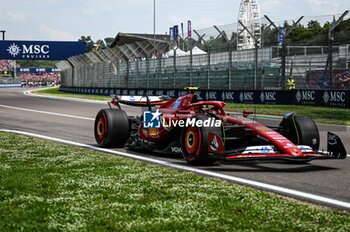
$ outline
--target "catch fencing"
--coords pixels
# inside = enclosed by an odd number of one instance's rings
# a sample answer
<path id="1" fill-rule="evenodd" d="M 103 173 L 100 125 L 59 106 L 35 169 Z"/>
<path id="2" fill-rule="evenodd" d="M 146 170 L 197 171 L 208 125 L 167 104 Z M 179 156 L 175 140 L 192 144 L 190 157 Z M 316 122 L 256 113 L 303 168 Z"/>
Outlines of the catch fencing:
<path id="1" fill-rule="evenodd" d="M 257 73 L 255 73 L 254 49 L 241 51 L 227 52 L 208 53 L 201 55 L 191 55 L 179 57 L 162 58 L 134 61 L 122 61 L 114 63 L 107 61 L 97 63 L 83 64 L 72 67 L 66 63 L 66 68 L 60 67 L 62 78 L 62 87 L 91 87 L 114 88 L 182 88 L 186 86 L 197 86 L 203 89 L 285 89 L 285 79 L 281 75 L 281 66 L 280 47 L 258 49 L 258 62 Z M 291 46 L 286 49 L 288 53 L 286 60 L 286 74 L 293 74 L 297 88 L 324 88 L 328 79 L 326 67 L 328 47 L 316 46 Z M 334 73 L 340 73 L 349 70 L 350 54 L 350 45 L 333 46 Z"/>
<path id="2" fill-rule="evenodd" d="M 179 41 L 174 42 L 169 38 L 169 46 L 174 48 L 171 52 L 182 56 L 161 57 L 155 58 L 145 57 L 132 48 L 126 55 L 128 59 L 122 60 L 115 56 L 116 52 L 115 48 L 106 48 L 93 52 L 88 53 L 59 62 L 57 66 L 61 71 L 63 87 L 129 88 L 177 89 L 187 86 L 197 86 L 203 89 L 230 90 L 285 90 L 287 77 L 292 74 L 295 80 L 296 88 L 312 88 L 316 89 L 333 88 L 350 88 L 346 86 L 338 86 L 334 79 L 335 75 L 349 70 L 350 60 L 350 44 L 342 44 L 341 40 L 337 41 L 337 34 L 334 35 L 337 42 L 331 48 L 323 42 L 318 46 L 307 46 L 308 41 L 295 43 L 286 41 L 286 46 L 278 45 L 277 34 L 267 26 L 267 19 L 261 19 L 263 28 L 259 47 L 243 50 L 237 50 L 237 24 L 218 26 L 196 31 L 196 35 L 191 38 L 183 35 Z M 333 16 L 321 17 L 317 19 L 321 22 L 331 21 Z M 198 47 L 202 50 L 201 54 L 196 54 L 192 49 Z M 300 23 L 307 24 L 307 20 L 314 20 L 314 18 L 305 18 Z M 333 71 L 329 72 L 329 60 L 331 61 Z M 274 23 L 281 25 L 288 23 L 287 21 Z"/>

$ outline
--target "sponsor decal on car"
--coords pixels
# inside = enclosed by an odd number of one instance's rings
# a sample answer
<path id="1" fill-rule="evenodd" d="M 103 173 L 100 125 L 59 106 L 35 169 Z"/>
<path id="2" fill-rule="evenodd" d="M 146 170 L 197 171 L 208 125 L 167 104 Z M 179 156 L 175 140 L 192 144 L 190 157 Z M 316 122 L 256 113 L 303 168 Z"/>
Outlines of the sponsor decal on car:
<path id="1" fill-rule="evenodd" d="M 215 134 L 211 133 L 208 134 L 209 147 L 208 151 L 217 153 L 224 154 L 224 145 L 220 137 Z"/>
<path id="2" fill-rule="evenodd" d="M 181 100 L 183 98 L 179 97 L 174 103 L 172 107 L 173 110 L 179 109 L 177 108 L 180 106 Z"/>
<path id="3" fill-rule="evenodd" d="M 171 152 L 176 153 L 181 153 L 181 148 L 179 147 L 171 147 Z"/>

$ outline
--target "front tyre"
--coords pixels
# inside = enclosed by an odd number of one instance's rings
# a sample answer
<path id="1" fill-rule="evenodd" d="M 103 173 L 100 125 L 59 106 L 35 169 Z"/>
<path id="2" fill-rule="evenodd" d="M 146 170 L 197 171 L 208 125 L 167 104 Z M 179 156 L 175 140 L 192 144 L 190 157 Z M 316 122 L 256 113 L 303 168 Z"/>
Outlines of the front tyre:
<path id="1" fill-rule="evenodd" d="M 181 138 L 180 136 L 181 150 L 184 158 L 189 164 L 196 165 L 212 165 L 216 160 L 208 155 L 208 145 L 209 147 L 208 136 L 209 132 L 217 133 L 221 133 L 221 128 L 203 127 L 188 127 L 182 129 Z M 201 120 L 203 121 L 209 119 L 209 117 L 204 115 L 195 115 L 196 120 Z"/>
<path id="2" fill-rule="evenodd" d="M 284 135 L 295 144 L 300 145 L 307 145 L 311 147 L 315 150 L 319 149 L 320 142 L 320 138 L 319 133 L 317 126 L 313 120 L 306 116 L 290 114 L 289 116 L 283 119 L 280 125 L 284 130 L 285 131 Z"/>
<path id="3" fill-rule="evenodd" d="M 117 109 L 103 109 L 98 112 L 95 120 L 94 129 L 94 133 L 96 141 L 100 147 L 123 147 L 127 141 L 130 135 L 129 126 L 129 122 L 127 114 L 123 110 Z"/>

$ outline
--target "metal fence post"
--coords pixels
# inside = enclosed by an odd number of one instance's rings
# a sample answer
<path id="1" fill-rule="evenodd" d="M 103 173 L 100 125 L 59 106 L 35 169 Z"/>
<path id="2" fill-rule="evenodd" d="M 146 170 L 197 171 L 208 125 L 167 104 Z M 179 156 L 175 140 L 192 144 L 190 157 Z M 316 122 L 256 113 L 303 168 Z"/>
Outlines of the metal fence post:
<path id="1" fill-rule="evenodd" d="M 176 87 L 176 74 L 177 76 L 176 71 L 177 73 L 176 64 L 176 50 L 174 50 L 173 66 L 174 74 L 173 85 L 175 89 Z"/>
<path id="2" fill-rule="evenodd" d="M 350 45 L 347 45 L 346 48 L 346 68 L 348 71 L 349 67 L 349 53 Z"/>
<path id="3" fill-rule="evenodd" d="M 232 44 L 230 43 L 228 43 L 229 47 L 229 66 L 228 81 L 229 82 L 228 85 L 228 89 L 231 89 L 232 87 L 232 49 L 233 51 L 232 46 Z"/>
<path id="4" fill-rule="evenodd" d="M 254 73 L 255 71 L 254 76 L 254 90 L 257 90 L 257 83 L 258 67 L 258 43 L 256 39 L 255 44 L 255 68 Z"/>
<path id="5" fill-rule="evenodd" d="M 285 89 L 286 87 L 286 77 L 285 73 L 286 74 L 285 70 L 286 66 L 286 42 L 284 38 L 282 41 L 281 59 L 281 70 L 282 68 L 281 73 L 281 88 Z"/>
<path id="6" fill-rule="evenodd" d="M 190 86 L 192 86 L 192 71 L 193 59 L 192 48 L 190 51 L 190 78 L 189 76 L 190 80 Z"/>
<path id="7" fill-rule="evenodd" d="M 146 61 L 146 87 L 149 88 L 149 66 L 150 58 L 147 58 Z"/>
<path id="8" fill-rule="evenodd" d="M 159 57 L 158 68 L 158 88 L 161 88 L 162 84 L 161 86 L 162 77 L 161 72 L 162 74 L 162 66 L 161 68 L 162 61 L 162 57 Z"/>
<path id="9" fill-rule="evenodd" d="M 208 70 L 207 74 L 208 72 L 207 76 L 208 74 L 207 79 L 207 89 L 210 89 L 210 77 L 211 73 L 210 72 L 211 68 L 211 64 L 210 53 L 211 55 L 210 50 L 211 50 L 209 46 L 208 47 L 207 57 L 208 61 Z"/>
<path id="10" fill-rule="evenodd" d="M 130 63 L 128 59 L 126 63 L 127 65 L 127 69 L 126 82 L 126 86 L 128 89 L 129 85 L 129 77 L 130 67 Z"/>
<path id="11" fill-rule="evenodd" d="M 140 76 L 140 72 L 139 68 L 140 70 L 139 66 L 139 64 L 140 66 L 139 61 L 136 61 L 137 76 L 136 83 L 136 87 L 140 87 L 138 86 L 139 84 L 139 80 L 138 80 Z"/>
<path id="12" fill-rule="evenodd" d="M 292 21 L 294 22 L 291 30 L 290 30 L 284 34 L 280 31 L 278 27 L 270 20 L 268 16 L 264 15 L 264 16 L 270 23 L 278 32 L 282 37 L 282 47 L 281 60 L 282 76 L 281 81 L 283 81 L 283 83 L 281 83 L 281 87 L 285 89 L 286 85 L 285 67 L 286 57 L 286 38 L 289 33 L 295 28 L 304 17 L 305 16 L 301 16 L 296 22 Z"/>
<path id="13" fill-rule="evenodd" d="M 329 87 L 333 87 L 333 42 L 334 38 L 333 35 L 333 31 L 336 27 L 343 19 L 349 12 L 349 10 L 346 10 L 337 21 L 333 23 L 330 29 L 328 34 L 329 48 L 328 54 L 329 56 L 329 73 L 328 77 L 329 81 Z"/>

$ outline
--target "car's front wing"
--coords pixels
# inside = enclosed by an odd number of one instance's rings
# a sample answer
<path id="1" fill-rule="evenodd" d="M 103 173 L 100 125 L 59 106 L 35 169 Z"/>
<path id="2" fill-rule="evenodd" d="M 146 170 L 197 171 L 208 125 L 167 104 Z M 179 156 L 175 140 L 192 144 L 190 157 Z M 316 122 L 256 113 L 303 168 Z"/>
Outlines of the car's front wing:
<path id="1" fill-rule="evenodd" d="M 219 152 L 215 152 L 216 148 L 216 145 L 221 144 L 219 143 L 215 144 L 211 143 L 209 149 L 211 155 L 218 159 L 223 159 L 229 161 L 259 160 L 281 160 L 306 162 L 315 159 L 345 159 L 347 156 L 347 154 L 343 144 L 338 136 L 328 131 L 328 136 L 327 151 L 321 150 L 313 150 L 310 146 L 304 145 L 299 145 L 295 146 L 301 151 L 301 154 L 296 156 L 294 155 L 282 153 L 280 149 L 273 145 L 252 146 L 244 147 L 239 148 L 231 150 Z"/>

